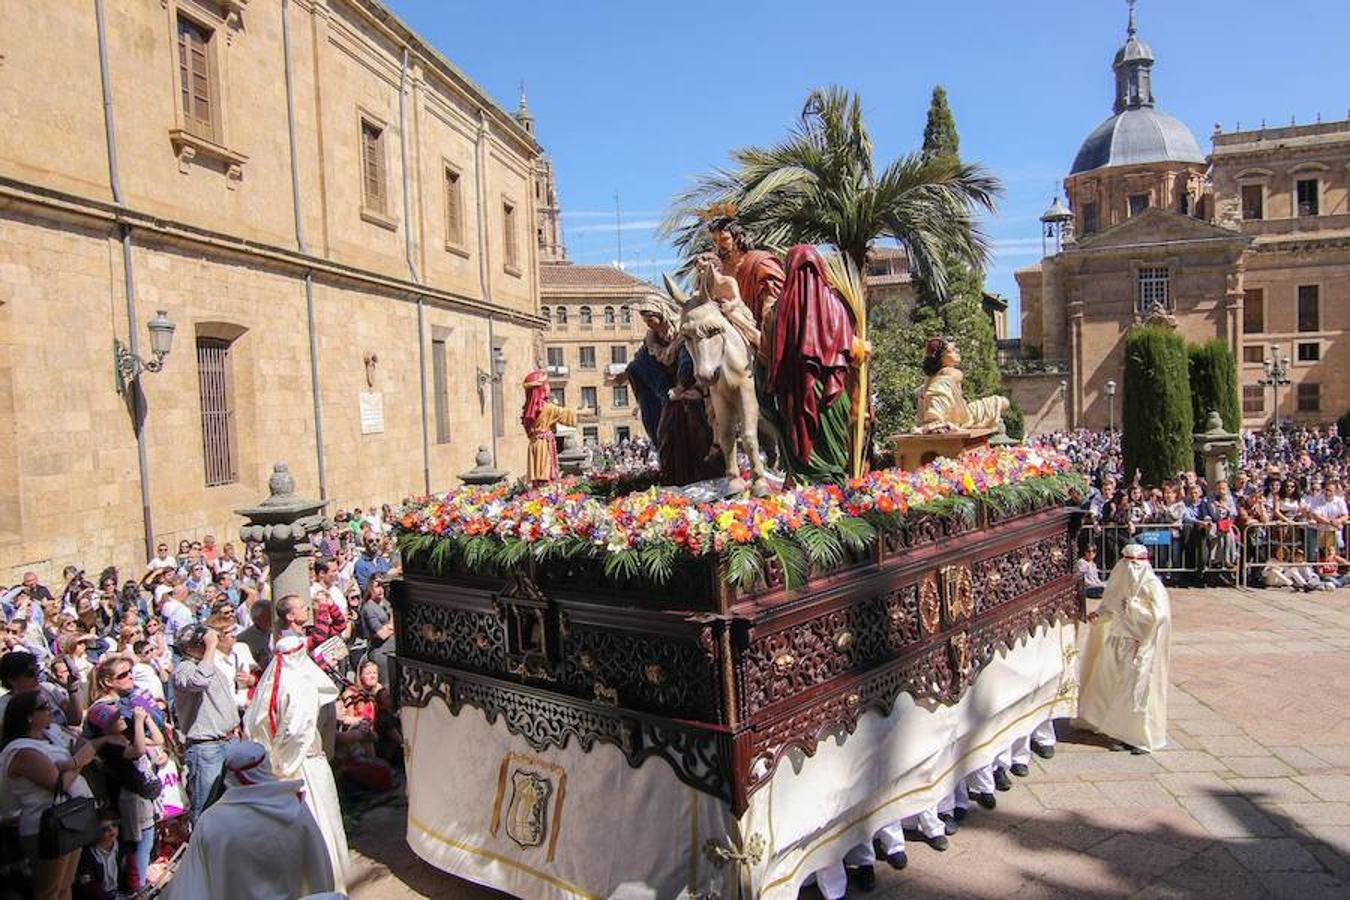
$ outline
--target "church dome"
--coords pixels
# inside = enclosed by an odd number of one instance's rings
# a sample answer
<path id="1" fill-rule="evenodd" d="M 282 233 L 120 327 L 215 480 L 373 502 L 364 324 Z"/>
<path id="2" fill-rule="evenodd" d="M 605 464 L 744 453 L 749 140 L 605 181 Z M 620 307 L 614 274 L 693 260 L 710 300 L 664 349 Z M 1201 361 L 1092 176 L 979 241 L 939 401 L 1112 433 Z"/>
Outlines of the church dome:
<path id="1" fill-rule="evenodd" d="M 1119 166 L 1168 161 L 1204 163 L 1205 157 L 1194 135 L 1181 121 L 1152 107 L 1136 107 L 1126 109 L 1103 122 L 1084 140 L 1071 166 L 1070 174 L 1077 174 L 1106 166 Z"/>

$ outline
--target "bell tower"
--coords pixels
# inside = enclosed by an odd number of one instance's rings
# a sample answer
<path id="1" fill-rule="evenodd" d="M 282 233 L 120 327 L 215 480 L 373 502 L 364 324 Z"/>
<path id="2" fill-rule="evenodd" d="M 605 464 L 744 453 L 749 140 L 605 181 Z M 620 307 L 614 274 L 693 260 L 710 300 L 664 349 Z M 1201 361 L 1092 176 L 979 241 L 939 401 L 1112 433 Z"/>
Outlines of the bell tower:
<path id="1" fill-rule="evenodd" d="M 566 250 L 563 242 L 557 186 L 552 163 L 546 154 L 541 154 L 534 166 L 534 180 L 536 219 L 536 239 L 538 247 L 538 258 L 541 263 L 557 262 L 566 260 Z M 524 129 L 537 140 L 534 116 L 529 110 L 524 85 L 522 81 L 518 108 L 515 117 Z"/>

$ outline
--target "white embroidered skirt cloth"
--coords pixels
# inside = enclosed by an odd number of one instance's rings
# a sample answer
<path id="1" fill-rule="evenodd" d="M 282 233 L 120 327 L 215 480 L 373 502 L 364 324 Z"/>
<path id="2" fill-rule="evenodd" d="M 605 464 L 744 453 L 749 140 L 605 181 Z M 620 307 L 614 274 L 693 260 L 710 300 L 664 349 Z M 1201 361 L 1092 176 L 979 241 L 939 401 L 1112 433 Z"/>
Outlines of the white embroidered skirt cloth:
<path id="1" fill-rule="evenodd" d="M 438 697 L 423 708 L 403 708 L 404 734 L 410 746 L 408 840 L 417 855 L 445 872 L 525 898 L 754 898 L 791 900 L 810 873 L 837 861 L 854 845 L 870 842 L 877 829 L 933 806 L 953 792 L 959 779 L 985 765 L 1048 718 L 1076 714 L 1075 631 L 1073 624 L 1044 627 L 1009 651 L 998 651 L 957 705 L 918 704 L 901 694 L 888 717 L 871 710 L 860 717 L 855 732 L 826 734 L 812 757 L 793 750 L 782 758 L 772 779 L 751 796 L 749 809 L 737 820 L 727 803 L 683 784 L 663 760 L 651 758 L 634 770 L 617 747 L 601 743 L 584 753 L 572 739 L 566 747 L 537 752 L 498 721 L 490 726 L 481 712 L 467 705 L 454 717 Z"/>

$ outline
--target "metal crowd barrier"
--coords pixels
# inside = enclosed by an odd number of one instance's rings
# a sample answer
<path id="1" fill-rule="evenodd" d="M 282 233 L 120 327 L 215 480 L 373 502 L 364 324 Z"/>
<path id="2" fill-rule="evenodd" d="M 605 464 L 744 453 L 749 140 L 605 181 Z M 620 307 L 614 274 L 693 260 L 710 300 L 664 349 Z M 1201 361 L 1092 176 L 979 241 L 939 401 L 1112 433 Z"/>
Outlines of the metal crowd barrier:
<path id="1" fill-rule="evenodd" d="M 1096 563 L 1104 578 L 1118 560 L 1121 549 L 1131 542 L 1146 545 L 1150 554 L 1152 568 L 1169 583 L 1176 584 L 1191 580 L 1201 584 L 1225 580 L 1235 586 L 1263 588 L 1265 566 L 1283 550 L 1284 562 L 1292 568 L 1296 550 L 1302 550 L 1305 558 L 1303 565 L 1317 567 L 1323 547 L 1344 557 L 1350 544 L 1350 524 L 1340 529 L 1306 522 L 1251 523 L 1240 529 L 1235 524 L 1227 530 L 1215 528 L 1204 530 L 1188 524 L 1150 523 L 1132 525 L 1096 524 L 1086 526 L 1080 536 L 1080 550 L 1088 541 L 1096 548 Z M 1343 565 L 1337 574 L 1348 575 L 1350 571 Z"/>

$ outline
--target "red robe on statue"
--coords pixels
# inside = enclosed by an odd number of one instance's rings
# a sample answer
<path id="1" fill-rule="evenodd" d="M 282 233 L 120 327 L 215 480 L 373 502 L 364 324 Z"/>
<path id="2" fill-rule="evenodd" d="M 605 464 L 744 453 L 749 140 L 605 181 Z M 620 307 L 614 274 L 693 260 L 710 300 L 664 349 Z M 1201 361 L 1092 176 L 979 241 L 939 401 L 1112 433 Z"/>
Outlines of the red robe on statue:
<path id="1" fill-rule="evenodd" d="M 782 266 L 775 254 L 762 250 L 751 250 L 742 257 L 738 264 L 735 275 L 742 301 L 749 307 L 754 316 L 757 326 L 763 329 L 766 300 L 777 297 L 781 291 L 785 279 Z"/>

